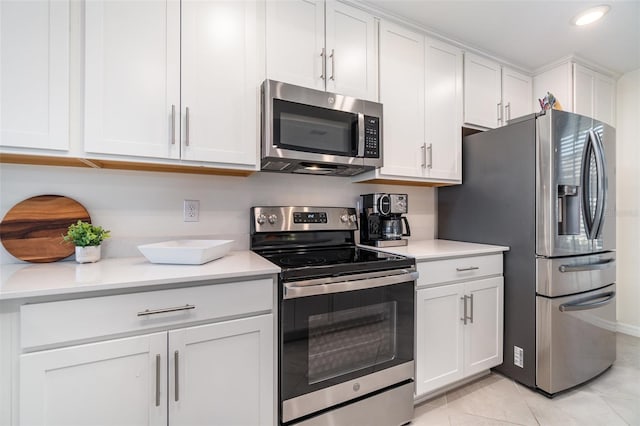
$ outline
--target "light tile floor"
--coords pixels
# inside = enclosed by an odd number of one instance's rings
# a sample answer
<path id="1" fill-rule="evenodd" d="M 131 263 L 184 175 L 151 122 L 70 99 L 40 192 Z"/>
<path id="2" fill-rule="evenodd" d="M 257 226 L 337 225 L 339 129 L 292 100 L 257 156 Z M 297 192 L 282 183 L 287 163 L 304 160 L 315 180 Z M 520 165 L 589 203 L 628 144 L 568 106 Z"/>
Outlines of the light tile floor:
<path id="1" fill-rule="evenodd" d="M 608 426 L 625 425 L 640 426 L 640 338 L 618 333 L 617 338 L 617 360 L 611 368 L 599 377 L 584 385 L 550 399 L 499 374 L 493 373 L 474 382 L 416 406 L 412 426 L 504 425 L 559 426 L 586 426 L 597 425 Z"/>

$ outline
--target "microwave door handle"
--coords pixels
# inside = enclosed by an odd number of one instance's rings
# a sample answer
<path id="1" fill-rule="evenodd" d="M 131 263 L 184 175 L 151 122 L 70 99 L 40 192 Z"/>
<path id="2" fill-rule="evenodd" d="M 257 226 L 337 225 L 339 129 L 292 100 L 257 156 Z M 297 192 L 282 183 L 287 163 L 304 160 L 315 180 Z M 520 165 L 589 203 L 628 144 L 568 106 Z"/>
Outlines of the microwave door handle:
<path id="1" fill-rule="evenodd" d="M 592 134 L 591 130 L 587 135 L 583 151 L 581 170 L 582 202 L 582 206 L 585 232 L 588 239 L 593 239 L 593 233 L 594 217 L 592 216 L 590 204 L 590 161 L 593 148 Z"/>
<path id="2" fill-rule="evenodd" d="M 357 157 L 364 158 L 365 154 L 365 121 L 364 114 L 358 112 L 358 142 Z"/>
<path id="3" fill-rule="evenodd" d="M 410 226 L 409 225 L 407 217 L 403 216 L 401 218 L 405 226 L 406 232 L 407 233 L 403 233 L 402 236 L 411 236 Z"/>
<path id="4" fill-rule="evenodd" d="M 599 238 L 601 233 L 604 221 L 604 216 L 606 201 L 607 172 L 602 141 L 598 133 L 592 130 L 592 138 L 594 142 L 594 152 L 596 160 L 598 185 L 597 190 L 597 198 L 596 211 L 594 217 L 596 226 L 593 232 L 594 238 Z"/>

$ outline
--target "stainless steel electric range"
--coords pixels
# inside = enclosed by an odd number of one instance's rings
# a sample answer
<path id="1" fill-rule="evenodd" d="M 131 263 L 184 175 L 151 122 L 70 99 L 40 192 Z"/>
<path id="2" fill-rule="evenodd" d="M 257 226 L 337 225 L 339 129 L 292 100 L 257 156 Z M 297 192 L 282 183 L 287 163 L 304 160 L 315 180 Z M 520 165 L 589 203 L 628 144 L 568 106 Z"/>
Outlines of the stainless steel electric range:
<path id="1" fill-rule="evenodd" d="M 322 207 L 253 207 L 251 211 L 251 249 L 280 267 L 278 322 L 279 366 L 279 420 L 283 425 L 347 425 L 390 426 L 408 423 L 413 416 L 414 366 L 414 310 L 416 270 L 414 259 L 355 246 L 354 234 L 358 228 L 356 211 L 352 208 Z"/>

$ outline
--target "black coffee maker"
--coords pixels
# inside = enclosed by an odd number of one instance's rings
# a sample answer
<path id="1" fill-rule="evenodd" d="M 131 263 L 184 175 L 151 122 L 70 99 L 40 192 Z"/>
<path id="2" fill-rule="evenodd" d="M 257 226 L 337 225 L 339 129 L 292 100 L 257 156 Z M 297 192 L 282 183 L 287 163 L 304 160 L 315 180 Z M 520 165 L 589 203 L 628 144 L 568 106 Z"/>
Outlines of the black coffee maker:
<path id="1" fill-rule="evenodd" d="M 407 240 L 401 237 L 410 236 L 410 229 L 408 221 L 406 217 L 401 215 L 408 213 L 408 198 L 407 194 L 374 193 L 372 194 L 361 195 L 360 224 L 360 242 L 363 244 L 380 247 L 399 246 L 407 245 Z"/>

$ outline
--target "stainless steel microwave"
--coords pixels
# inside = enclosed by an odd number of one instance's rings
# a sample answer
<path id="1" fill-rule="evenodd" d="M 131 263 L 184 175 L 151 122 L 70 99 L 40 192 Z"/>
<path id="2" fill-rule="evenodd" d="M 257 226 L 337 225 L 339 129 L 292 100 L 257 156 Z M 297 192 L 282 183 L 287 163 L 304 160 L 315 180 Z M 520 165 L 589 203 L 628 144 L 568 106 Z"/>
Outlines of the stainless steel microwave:
<path id="1" fill-rule="evenodd" d="M 316 90 L 266 79 L 262 86 L 261 170 L 267 171 L 342 176 L 351 176 L 382 166 L 382 104 L 328 92 Z"/>

